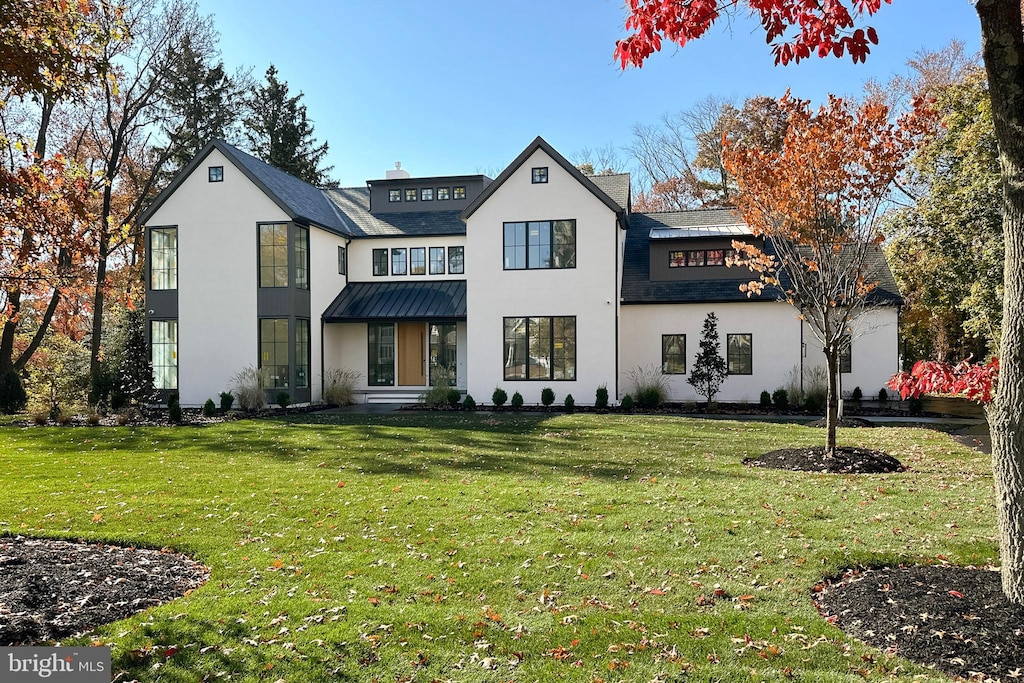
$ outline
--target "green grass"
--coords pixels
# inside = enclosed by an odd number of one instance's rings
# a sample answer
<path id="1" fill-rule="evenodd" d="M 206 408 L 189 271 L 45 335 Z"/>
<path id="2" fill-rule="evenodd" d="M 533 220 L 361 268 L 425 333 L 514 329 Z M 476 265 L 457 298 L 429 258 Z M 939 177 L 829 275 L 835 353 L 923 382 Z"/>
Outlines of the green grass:
<path id="1" fill-rule="evenodd" d="M 995 563 L 994 499 L 988 459 L 935 432 L 907 429 L 840 430 L 840 443 L 885 449 L 913 469 L 907 473 L 871 476 L 820 475 L 744 468 L 741 459 L 783 446 L 821 443 L 824 432 L 802 426 L 633 416 L 446 415 L 311 416 L 278 421 L 244 421 L 202 428 L 1 428 L 0 433 L 0 533 L 84 539 L 173 548 L 193 555 L 212 569 L 210 582 L 186 597 L 100 629 L 94 637 L 111 646 L 119 680 L 165 681 L 234 680 L 582 681 L 947 680 L 918 666 L 853 641 L 818 616 L 809 593 L 816 582 L 851 565 L 902 562 Z"/>

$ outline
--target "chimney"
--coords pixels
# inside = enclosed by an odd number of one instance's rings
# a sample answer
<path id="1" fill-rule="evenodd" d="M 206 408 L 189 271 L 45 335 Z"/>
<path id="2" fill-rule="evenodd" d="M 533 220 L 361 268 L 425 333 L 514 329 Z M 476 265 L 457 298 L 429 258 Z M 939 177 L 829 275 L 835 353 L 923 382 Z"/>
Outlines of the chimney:
<path id="1" fill-rule="evenodd" d="M 395 163 L 395 170 L 386 170 L 386 180 L 399 180 L 408 179 L 411 177 L 409 172 L 401 168 L 401 161 Z"/>

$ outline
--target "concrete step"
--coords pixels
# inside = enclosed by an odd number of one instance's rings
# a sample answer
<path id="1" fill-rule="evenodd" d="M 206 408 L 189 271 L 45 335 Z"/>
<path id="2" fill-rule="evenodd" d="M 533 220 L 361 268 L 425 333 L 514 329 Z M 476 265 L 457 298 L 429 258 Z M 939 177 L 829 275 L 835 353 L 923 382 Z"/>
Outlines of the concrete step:
<path id="1" fill-rule="evenodd" d="M 364 403 L 373 404 L 402 404 L 419 403 L 426 390 L 397 390 L 393 391 L 381 391 L 363 392 Z"/>

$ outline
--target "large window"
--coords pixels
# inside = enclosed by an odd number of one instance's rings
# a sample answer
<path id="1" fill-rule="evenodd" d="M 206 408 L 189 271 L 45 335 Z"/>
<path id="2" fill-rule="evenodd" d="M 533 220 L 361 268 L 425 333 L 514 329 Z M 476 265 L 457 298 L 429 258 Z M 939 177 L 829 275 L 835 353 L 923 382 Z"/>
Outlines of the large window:
<path id="1" fill-rule="evenodd" d="M 367 380 L 369 386 L 394 386 L 395 374 L 395 328 L 393 323 L 370 323 L 367 325 L 368 331 L 368 361 Z"/>
<path id="2" fill-rule="evenodd" d="M 288 287 L 288 263 L 287 224 L 267 224 L 259 226 L 259 287 Z"/>
<path id="3" fill-rule="evenodd" d="M 384 248 L 379 249 L 373 249 L 372 257 L 373 259 L 373 276 L 386 276 L 388 273 L 388 250 Z"/>
<path id="4" fill-rule="evenodd" d="M 504 339 L 503 350 L 504 380 L 576 380 L 576 317 L 530 317 L 526 318 L 504 318 Z"/>
<path id="5" fill-rule="evenodd" d="M 178 371 L 177 354 L 177 320 L 153 320 L 150 327 L 151 337 L 151 354 L 154 383 L 154 388 L 161 390 L 177 390 Z"/>
<path id="6" fill-rule="evenodd" d="M 440 385 L 456 386 L 457 381 L 457 336 L 455 323 L 431 323 L 429 330 L 429 348 L 430 374 L 429 378 L 431 386 Z"/>
<path id="7" fill-rule="evenodd" d="M 418 247 L 409 249 L 410 261 L 410 275 L 426 275 L 426 248 L 422 247 Z"/>
<path id="8" fill-rule="evenodd" d="M 727 357 L 728 373 L 731 375 L 752 375 L 752 334 L 727 334 Z"/>
<path id="9" fill-rule="evenodd" d="M 505 270 L 522 269 L 555 269 L 576 267 L 576 220 L 517 222 L 504 224 L 504 266 Z"/>
<path id="10" fill-rule="evenodd" d="M 430 274 L 445 274 L 445 247 L 429 247 L 429 270 Z"/>
<path id="11" fill-rule="evenodd" d="M 305 389 L 310 387 L 310 366 L 311 362 L 310 349 L 310 321 L 306 319 L 296 319 L 295 360 L 296 366 L 295 387 L 298 389 Z"/>
<path id="12" fill-rule="evenodd" d="M 287 318 L 260 319 L 260 348 L 259 353 L 260 367 L 267 370 L 270 380 L 270 386 L 277 388 L 289 388 L 289 360 L 288 356 L 289 348 L 289 327 Z"/>
<path id="13" fill-rule="evenodd" d="M 407 250 L 404 248 L 391 248 L 391 275 L 405 275 L 407 271 Z"/>
<path id="14" fill-rule="evenodd" d="M 295 232 L 294 251 L 295 273 L 295 286 L 299 289 L 309 290 L 309 233 L 308 228 L 298 227 Z"/>
<path id="15" fill-rule="evenodd" d="M 662 372 L 665 374 L 686 374 L 686 337 L 682 334 L 668 334 L 662 336 Z"/>
<path id="16" fill-rule="evenodd" d="M 454 246 L 452 247 L 448 247 L 448 270 L 449 274 L 464 274 L 464 247 L 460 246 Z"/>
<path id="17" fill-rule="evenodd" d="M 150 230 L 150 288 L 154 290 L 172 290 L 177 288 L 177 228 L 155 228 Z"/>

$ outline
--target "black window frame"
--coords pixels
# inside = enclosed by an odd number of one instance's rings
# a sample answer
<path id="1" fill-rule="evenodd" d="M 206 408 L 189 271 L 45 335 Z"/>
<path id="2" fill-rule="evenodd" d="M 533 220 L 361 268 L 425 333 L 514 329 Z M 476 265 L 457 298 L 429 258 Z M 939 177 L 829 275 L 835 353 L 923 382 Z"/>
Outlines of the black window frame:
<path id="1" fill-rule="evenodd" d="M 149 256 L 147 260 L 149 268 L 149 288 L 154 291 L 172 291 L 177 289 L 177 275 L 178 231 L 177 226 L 150 227 L 149 244 Z M 159 234 L 168 234 L 174 246 L 157 248 L 154 243 L 153 236 Z M 157 254 L 165 255 L 159 260 Z M 168 253 L 172 255 L 168 258 Z"/>
<path id="2" fill-rule="evenodd" d="M 258 287 L 265 289 L 276 289 L 287 288 L 290 282 L 289 271 L 290 250 L 289 245 L 289 232 L 287 223 L 274 222 L 258 224 L 257 236 L 258 242 L 258 256 L 257 271 Z M 278 229 L 283 229 L 285 243 L 264 245 L 264 235 L 268 229 L 274 229 L 276 241 Z M 272 249 L 275 256 L 271 265 L 265 267 L 265 249 Z M 264 272 L 271 273 L 269 280 L 273 284 L 265 284 Z M 278 250 L 283 250 L 283 263 L 278 263 Z M 279 278 L 282 271 L 284 275 L 284 283 L 279 285 Z"/>
<path id="3" fill-rule="evenodd" d="M 446 271 L 446 249 L 442 246 L 430 246 L 428 253 L 428 273 L 431 275 L 444 275 Z M 440 258 L 438 261 L 435 257 L 439 252 Z M 439 264 L 440 268 L 436 269 L 434 264 Z"/>
<path id="4" fill-rule="evenodd" d="M 733 248 L 716 248 L 693 250 L 672 249 L 668 251 L 668 267 L 672 269 L 679 268 L 695 268 L 699 267 L 710 268 L 727 267 L 729 258 L 734 257 L 735 251 Z M 709 263 L 708 254 L 721 252 L 722 258 L 720 263 Z M 701 265 L 690 265 L 691 255 L 701 254 L 699 260 Z"/>
<path id="5" fill-rule="evenodd" d="M 369 322 L 367 326 L 367 386 L 395 386 L 396 376 L 396 356 L 395 349 L 397 344 L 395 324 L 391 322 Z M 387 346 L 381 343 L 381 336 L 380 332 L 385 329 L 390 329 L 390 364 L 381 361 L 381 350 Z"/>
<path id="6" fill-rule="evenodd" d="M 291 368 L 290 355 L 292 326 L 288 317 L 284 316 L 267 316 L 259 318 L 258 333 L 258 365 L 260 369 L 267 368 L 269 377 L 273 383 L 267 388 L 282 389 L 291 389 Z M 264 337 L 265 323 L 273 323 L 272 339 L 268 342 Z M 284 323 L 284 341 L 278 340 L 278 335 L 280 323 Z M 283 345 L 285 356 L 282 364 L 278 354 Z M 273 349 L 274 357 L 265 361 L 264 356 Z M 270 368 L 277 368 L 278 374 L 274 375 Z M 271 344 L 269 349 L 265 347 L 267 343 Z M 284 369 L 283 377 L 279 372 Z M 270 360 L 276 361 L 271 364 Z"/>
<path id="7" fill-rule="evenodd" d="M 295 226 L 293 236 L 292 252 L 294 275 L 294 284 L 297 289 L 308 291 L 310 287 L 310 237 L 308 228 L 301 226 Z"/>
<path id="8" fill-rule="evenodd" d="M 671 375 L 687 375 L 686 352 L 686 334 L 662 334 L 662 353 L 661 368 L 662 374 Z M 669 353 L 668 346 L 668 342 L 673 338 L 681 338 L 681 349 L 677 352 Z M 682 364 L 682 370 L 670 370 L 669 367 L 670 356 Z"/>
<path id="9" fill-rule="evenodd" d="M 578 329 L 576 316 L 508 316 L 502 318 L 502 376 L 504 381 L 518 381 L 573 382 L 577 380 L 577 366 L 578 354 L 577 349 Z M 547 321 L 547 337 L 549 346 L 546 350 L 548 359 L 547 374 L 542 375 L 535 369 L 545 367 L 541 364 L 531 362 L 535 357 L 531 353 L 531 328 L 542 325 L 542 321 Z M 509 355 L 508 351 L 510 339 L 514 348 L 518 348 L 517 340 L 521 337 L 525 342 L 525 361 L 523 365 L 523 377 L 519 377 L 517 372 L 509 373 L 510 368 L 515 369 L 520 363 L 509 364 Z M 567 346 L 571 347 L 571 376 L 555 377 L 560 355 L 563 373 L 569 359 Z M 513 337 L 509 338 L 510 321 L 521 322 L 523 332 Z M 562 354 L 558 353 L 556 329 L 556 321 L 562 321 Z M 566 322 L 571 320 L 572 334 L 571 344 L 567 345 Z M 535 356 L 539 361 L 545 356 Z M 537 334 L 544 333 L 540 329 Z"/>
<path id="10" fill-rule="evenodd" d="M 179 381 L 178 350 L 178 333 L 179 323 L 177 318 L 172 319 L 150 319 L 149 324 L 150 360 L 153 374 L 154 388 L 161 391 L 170 391 L 177 390 Z M 166 368 L 173 368 L 173 386 L 161 386 L 163 377 L 168 377 L 171 373 L 162 371 Z M 156 327 L 166 325 L 166 335 L 156 335 Z M 166 364 L 160 361 L 167 360 Z"/>
<path id="11" fill-rule="evenodd" d="M 398 203 L 402 202 L 402 189 L 388 189 L 388 199 L 389 203 Z"/>
<path id="12" fill-rule="evenodd" d="M 852 373 L 852 335 L 845 333 L 838 340 L 839 347 L 838 364 L 840 374 L 848 374 Z"/>
<path id="13" fill-rule="evenodd" d="M 462 200 L 466 199 L 467 190 L 466 186 L 453 186 L 452 199 L 455 200 Z"/>
<path id="14" fill-rule="evenodd" d="M 548 167 L 533 167 L 531 170 L 531 184 L 547 184 L 549 175 L 548 172 Z"/>
<path id="15" fill-rule="evenodd" d="M 420 188 L 420 201 L 434 201 L 434 190 L 431 186 L 431 188 Z"/>
<path id="16" fill-rule="evenodd" d="M 345 276 L 347 276 L 347 250 L 346 246 L 340 245 L 338 247 L 338 274 Z"/>
<path id="17" fill-rule="evenodd" d="M 391 248 L 390 252 L 391 276 L 405 276 L 408 272 L 408 253 L 407 248 L 401 247 L 399 248 Z M 396 269 L 396 256 L 401 255 L 401 270 Z"/>
<path id="18" fill-rule="evenodd" d="M 294 384 L 296 389 L 309 389 L 311 385 L 310 377 L 311 367 L 311 338 L 312 328 L 310 318 L 295 318 L 295 338 L 294 342 L 295 356 Z M 305 330 L 305 339 L 301 339 L 300 331 Z"/>
<path id="19" fill-rule="evenodd" d="M 406 188 L 404 192 L 404 202 L 414 202 L 418 201 L 418 197 L 419 193 L 417 188 Z"/>
<path id="20" fill-rule="evenodd" d="M 458 246 L 450 246 L 446 249 L 448 250 L 447 258 L 448 274 L 465 274 L 465 247 L 460 245 Z M 452 265 L 456 262 L 453 260 L 454 252 L 459 255 L 458 266 Z"/>
<path id="21" fill-rule="evenodd" d="M 436 201 L 447 201 L 451 199 L 451 191 L 449 187 L 438 187 L 436 190 Z"/>
<path id="22" fill-rule="evenodd" d="M 503 223 L 503 270 L 564 270 L 576 268 L 577 244 L 577 219 L 551 219 L 536 221 L 511 221 Z M 572 237 L 571 265 L 556 265 L 556 228 L 557 224 L 570 224 Z M 511 248 L 515 250 L 516 255 L 515 264 L 519 263 L 519 249 L 522 248 L 522 266 L 516 265 L 510 266 L 508 256 L 510 247 L 508 243 L 509 226 L 523 226 L 523 235 L 524 241 L 522 245 L 515 243 Z M 542 240 L 543 236 L 538 230 L 539 245 L 531 245 L 530 235 L 531 226 L 547 224 L 547 241 Z M 546 246 L 548 250 L 548 265 L 534 264 L 530 253 L 536 251 L 540 261 L 540 249 Z"/>
<path id="23" fill-rule="evenodd" d="M 224 178 L 224 166 L 209 166 L 208 169 L 208 182 L 223 182 Z"/>
<path id="24" fill-rule="evenodd" d="M 372 275 L 375 277 L 386 277 L 390 271 L 389 248 L 374 248 L 372 251 Z"/>
<path id="25" fill-rule="evenodd" d="M 746 376 L 753 375 L 753 337 L 752 333 L 730 333 L 726 335 L 726 349 L 727 371 L 729 375 Z M 748 371 L 733 370 L 734 364 L 734 354 L 732 342 L 732 337 L 746 337 L 750 340 L 747 346 L 748 350 L 745 356 L 749 364 Z M 737 363 L 743 358 L 737 358 Z"/>
<path id="26" fill-rule="evenodd" d="M 426 247 L 414 247 L 409 248 L 408 259 L 408 272 L 410 276 L 425 276 L 428 269 Z M 422 271 L 420 272 L 414 272 L 414 255 L 419 253 L 422 257 L 421 265 Z"/>

